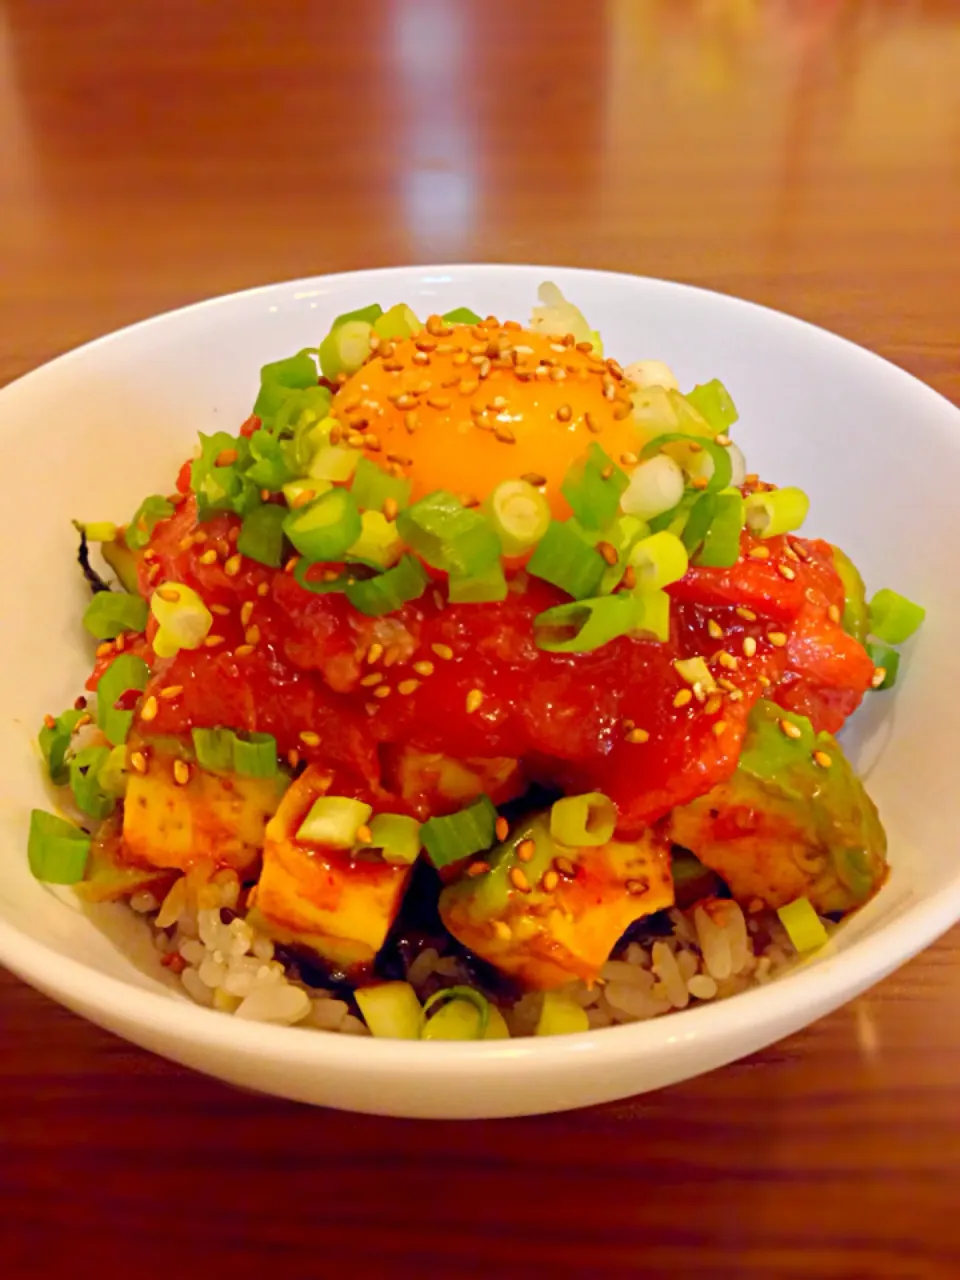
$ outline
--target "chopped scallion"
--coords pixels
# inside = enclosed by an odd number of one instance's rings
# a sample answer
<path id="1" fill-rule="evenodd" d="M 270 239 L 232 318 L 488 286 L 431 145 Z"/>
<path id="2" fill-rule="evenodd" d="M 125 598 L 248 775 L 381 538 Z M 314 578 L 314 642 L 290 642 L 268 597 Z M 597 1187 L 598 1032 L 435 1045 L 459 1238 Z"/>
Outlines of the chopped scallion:
<path id="1" fill-rule="evenodd" d="M 116 705 L 123 697 L 133 691 L 143 692 L 149 678 L 149 669 L 142 659 L 130 653 L 121 653 L 116 656 L 100 678 L 97 689 L 97 724 L 113 745 L 120 745 L 126 741 L 134 714 L 132 709 L 125 709 Z"/>
<path id="2" fill-rule="evenodd" d="M 421 1024 L 421 1007 L 414 988 L 408 983 L 400 981 L 392 981 L 356 988 L 355 999 L 366 1024 L 374 1037 L 415 1040 L 420 1038 Z"/>
<path id="3" fill-rule="evenodd" d="M 899 673 L 900 657 L 898 651 L 883 644 L 870 642 L 865 645 L 867 652 L 878 671 L 882 669 L 884 674 L 881 683 L 871 687 L 876 691 L 887 691 L 895 685 Z"/>
<path id="4" fill-rule="evenodd" d="M 374 332 L 382 339 L 391 340 L 401 340 L 408 339 L 422 327 L 418 318 L 411 308 L 405 304 L 399 303 L 390 308 L 377 318 L 373 323 Z"/>
<path id="5" fill-rule="evenodd" d="M 875 593 L 869 604 L 870 632 L 879 640 L 892 645 L 901 644 L 916 632 L 923 622 L 926 615 L 925 609 L 892 589 L 884 588 Z"/>
<path id="6" fill-rule="evenodd" d="M 561 489 L 576 517 L 586 529 L 600 529 L 611 522 L 617 514 L 621 498 L 630 483 L 628 477 L 610 458 L 598 443 L 593 442 L 585 456 L 572 464 L 562 482 Z"/>
<path id="7" fill-rule="evenodd" d="M 503 601 L 509 592 L 502 565 L 498 561 L 481 573 L 470 575 L 451 573 L 448 580 L 448 597 L 451 603 L 490 603 Z"/>
<path id="8" fill-rule="evenodd" d="M 397 532 L 395 523 L 387 520 L 381 512 L 373 510 L 365 510 L 361 516 L 361 533 L 358 539 L 349 549 L 347 557 L 349 561 L 363 563 L 379 571 L 387 569 L 396 563 L 401 556 L 403 544 Z"/>
<path id="9" fill-rule="evenodd" d="M 591 651 L 635 629 L 637 617 L 636 597 L 629 593 L 619 593 L 556 606 L 537 615 L 534 620 L 534 639 L 537 647 L 548 652 L 563 653 L 579 653 Z"/>
<path id="10" fill-rule="evenodd" d="M 305 349 L 292 356 L 262 366 L 260 390 L 252 410 L 263 422 L 269 423 L 291 392 L 317 385 L 318 376 L 316 362 L 311 349 Z"/>
<path id="11" fill-rule="evenodd" d="M 511 556 L 524 554 L 540 541 L 550 524 L 550 509 L 546 499 L 535 487 L 526 481 L 518 479 L 505 481 L 496 486 L 485 507 L 487 514 L 499 536 L 504 554 Z"/>
<path id="12" fill-rule="evenodd" d="M 465 307 L 460 307 L 443 314 L 442 319 L 449 324 L 460 324 L 475 325 L 481 323 L 482 318 L 469 308 Z"/>
<path id="13" fill-rule="evenodd" d="M 637 587 L 642 590 L 661 588 L 683 578 L 687 571 L 689 562 L 687 552 L 681 539 L 673 533 L 662 531 L 641 540 L 634 545 L 629 554 L 629 562 L 635 570 Z"/>
<path id="14" fill-rule="evenodd" d="M 251 732 L 242 738 L 238 735 L 234 735 L 233 748 L 233 771 L 242 776 L 257 778 L 270 778 L 278 773 L 277 746 L 275 738 L 271 734 Z"/>
<path id="15" fill-rule="evenodd" d="M 69 765 L 70 785 L 78 807 L 82 812 L 95 819 L 100 820 L 108 816 L 116 806 L 116 797 L 105 790 L 100 781 L 100 771 L 106 765 L 111 753 L 111 749 L 104 746 L 89 746 L 76 753 L 72 758 Z"/>
<path id="16" fill-rule="evenodd" d="M 153 640 L 153 651 L 160 657 L 171 657 L 182 649 L 197 649 L 212 628 L 213 616 L 197 592 L 185 584 L 173 582 L 163 582 L 154 590 L 150 603 L 150 608 L 160 627 Z"/>
<path id="17" fill-rule="evenodd" d="M 578 1033 L 589 1030 L 589 1020 L 586 1012 L 572 995 L 562 990 L 549 990 L 544 993 L 543 1003 L 535 1032 L 538 1036 Z"/>
<path id="18" fill-rule="evenodd" d="M 420 830 L 420 837 L 430 862 L 436 868 L 444 867 L 492 846 L 495 839 L 496 810 L 487 796 L 483 795 L 472 804 L 451 815 L 431 818 L 423 824 Z"/>
<path id="19" fill-rule="evenodd" d="M 298 841 L 344 850 L 351 849 L 355 845 L 358 829 L 368 821 L 372 812 L 370 805 L 355 799 L 341 796 L 322 796 L 317 799 L 297 831 L 296 837 Z"/>
<path id="20" fill-rule="evenodd" d="M 428 578 L 423 566 L 413 556 L 405 555 L 395 566 L 374 577 L 348 582 L 344 589 L 351 604 L 360 612 L 368 616 L 378 617 L 398 610 L 405 604 L 420 597 L 426 589 Z"/>
<path id="21" fill-rule="evenodd" d="M 375 816 L 369 823 L 371 837 L 367 847 L 382 850 L 384 860 L 391 863 L 411 864 L 416 861 L 421 847 L 420 836 L 420 823 L 414 818 L 403 814 L 382 813 Z"/>
<path id="22" fill-rule="evenodd" d="M 638 637 L 649 636 L 662 643 L 668 642 L 670 635 L 670 597 L 665 590 L 648 590 L 634 592 L 635 610 L 635 618 L 633 634 Z"/>
<path id="23" fill-rule="evenodd" d="M 94 638 L 102 641 L 114 638 L 123 632 L 142 632 L 145 628 L 149 610 L 146 602 L 142 597 L 113 591 L 100 591 L 92 598 L 84 612 L 83 625 Z"/>
<path id="24" fill-rule="evenodd" d="M 695 557 L 705 539 L 716 514 L 718 505 L 717 494 L 707 492 L 699 495 L 693 503 L 683 524 L 680 536 L 690 558 Z"/>
<path id="25" fill-rule="evenodd" d="M 702 416 L 708 423 L 714 434 L 725 433 L 740 417 L 733 401 L 723 383 L 716 378 L 704 384 L 698 385 L 686 394 L 686 399 Z"/>
<path id="26" fill-rule="evenodd" d="M 38 736 L 39 747 L 46 763 L 51 781 L 56 785 L 64 785 L 68 779 L 68 771 L 66 765 L 66 755 L 71 745 L 73 733 L 77 723 L 85 713 L 81 710 L 69 709 L 56 718 L 53 726 L 44 725 Z"/>
<path id="27" fill-rule="evenodd" d="M 642 461 L 661 453 L 664 446 L 676 443 L 694 447 L 693 457 L 698 458 L 701 453 L 708 455 L 713 465 L 713 469 L 704 489 L 704 493 L 714 493 L 729 487 L 732 476 L 732 464 L 726 448 L 717 444 L 711 439 L 682 432 L 670 432 L 657 437 L 646 445 L 640 455 Z"/>
<path id="28" fill-rule="evenodd" d="M 132 550 L 141 550 L 147 545 L 158 522 L 173 515 L 174 507 L 168 500 L 160 495 L 153 495 L 145 498 L 135 513 L 125 533 L 126 546 Z"/>
<path id="29" fill-rule="evenodd" d="M 576 599 L 592 596 L 598 588 L 606 567 L 603 558 L 585 538 L 576 521 L 555 521 L 548 526 L 526 567 L 529 573 L 551 583 Z"/>
<path id="30" fill-rule="evenodd" d="M 361 457 L 355 469 L 351 490 L 355 501 L 360 510 L 382 512 L 388 500 L 392 500 L 398 510 L 408 506 L 412 487 L 412 480 L 391 475 L 374 462 L 365 457 Z"/>
<path id="31" fill-rule="evenodd" d="M 272 503 L 266 503 L 252 511 L 244 517 L 237 543 L 237 552 L 269 567 L 277 568 L 281 563 L 283 555 L 284 522 L 288 513 L 285 507 Z"/>
<path id="32" fill-rule="evenodd" d="M 192 741 L 198 764 L 205 769 L 217 772 L 227 772 L 232 770 L 234 746 L 236 736 L 233 730 L 226 728 L 195 728 L 191 730 Z"/>
<path id="33" fill-rule="evenodd" d="M 361 518 L 352 494 L 344 488 L 334 488 L 305 507 L 297 508 L 286 513 L 283 523 L 283 531 L 298 551 L 310 561 L 335 561 L 341 559 L 360 536 L 362 529 Z"/>
<path id="34" fill-rule="evenodd" d="M 550 812 L 550 831 L 555 840 L 570 847 L 600 846 L 609 842 L 616 828 L 617 812 L 611 800 L 602 793 L 592 792 L 558 799 L 552 806 Z"/>
<path id="35" fill-rule="evenodd" d="M 479 512 L 466 508 L 456 496 L 439 489 L 398 514 L 397 522 L 398 532 L 411 549 L 432 567 L 463 575 L 475 575 L 488 569 L 500 558 L 501 548 L 497 533 Z"/>
<path id="36" fill-rule="evenodd" d="M 73 824 L 50 813 L 34 809 L 31 813 L 28 843 L 28 860 L 32 874 L 40 881 L 58 884 L 75 884 L 83 879 L 91 843 L 90 838 Z"/>
<path id="37" fill-rule="evenodd" d="M 778 908 L 777 914 L 797 952 L 802 953 L 817 949 L 829 941 L 829 936 L 821 920 L 808 899 L 804 897 Z"/>
<path id="38" fill-rule="evenodd" d="M 370 342 L 373 331 L 372 324 L 362 319 L 350 319 L 336 325 L 319 346 L 319 359 L 322 372 L 327 379 L 334 379 L 342 374 L 351 375 L 360 369 L 370 354 L 371 348 Z"/>
<path id="39" fill-rule="evenodd" d="M 712 567 L 730 567 L 737 563 L 740 555 L 740 539 L 744 521 L 744 502 L 740 493 L 734 489 L 716 495 L 712 519 L 704 536 L 703 543 L 697 557 L 697 565 Z"/>
<path id="40" fill-rule="evenodd" d="M 630 474 L 628 486 L 619 500 L 622 510 L 645 520 L 649 520 L 673 509 L 682 499 L 685 485 L 683 472 L 679 464 L 667 454 L 659 454 L 639 464 Z"/>
<path id="41" fill-rule="evenodd" d="M 316 451 L 310 463 L 308 473 L 311 478 L 334 483 L 343 483 L 350 480 L 357 468 L 361 454 L 356 450 L 345 446 L 322 443 Z"/>
<path id="42" fill-rule="evenodd" d="M 456 985 L 436 991 L 424 1004 L 421 1015 L 421 1039 L 446 1039 L 455 1040 L 484 1039 L 488 1027 L 490 1004 L 486 997 L 474 989 L 466 986 Z M 438 1011 L 431 1015 L 433 1008 Z"/>
<path id="43" fill-rule="evenodd" d="M 766 492 L 749 494 L 745 500 L 746 522 L 751 531 L 762 538 L 768 538 L 796 530 L 802 526 L 809 509 L 809 499 L 804 491 L 795 487 L 786 487 Z"/>

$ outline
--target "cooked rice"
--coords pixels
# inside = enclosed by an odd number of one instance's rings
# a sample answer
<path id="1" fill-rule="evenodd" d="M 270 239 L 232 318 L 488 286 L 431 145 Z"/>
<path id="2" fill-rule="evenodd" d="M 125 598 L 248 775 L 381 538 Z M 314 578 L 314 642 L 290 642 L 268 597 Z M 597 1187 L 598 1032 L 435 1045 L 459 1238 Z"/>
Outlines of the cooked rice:
<path id="1" fill-rule="evenodd" d="M 136 893 L 128 903 L 134 912 L 149 918 L 161 963 L 178 976 L 186 993 L 197 1003 L 245 1019 L 358 1035 L 370 1034 L 351 998 L 340 998 L 343 992 L 310 985 L 302 979 L 297 962 L 235 912 L 242 890 L 236 875 L 226 870 L 209 878 L 191 873 L 177 880 L 161 904 L 149 893 Z M 771 980 L 792 962 L 795 953 L 777 916 L 769 911 L 747 919 L 735 901 L 714 899 L 685 911 L 669 911 L 670 936 L 621 942 L 592 987 L 578 981 L 569 991 L 586 1012 L 591 1028 L 641 1021 L 731 995 Z M 445 955 L 435 946 L 425 946 L 405 964 L 405 977 L 423 999 L 441 986 L 476 983 L 476 978 L 462 954 Z M 533 992 L 509 1002 L 492 992 L 513 1036 L 533 1035 L 539 1016 L 543 994 Z"/>

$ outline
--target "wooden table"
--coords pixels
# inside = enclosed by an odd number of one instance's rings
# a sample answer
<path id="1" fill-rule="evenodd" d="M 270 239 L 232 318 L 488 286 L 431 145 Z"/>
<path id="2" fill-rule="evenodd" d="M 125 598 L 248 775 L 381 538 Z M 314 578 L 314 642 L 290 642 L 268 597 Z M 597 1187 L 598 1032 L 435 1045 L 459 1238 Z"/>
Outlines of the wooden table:
<path id="1" fill-rule="evenodd" d="M 954 0 L 857 3 L 853 0 L 290 0 L 125 0 L 2 0 L 0 21 L 0 383 L 105 330 L 214 293 L 301 274 L 420 260 L 471 259 L 584 264 L 693 281 L 797 313 L 879 351 L 960 402 L 960 13 Z M 363 1119 L 242 1095 L 140 1052 L 75 1019 L 8 977 L 0 983 L 0 1256 L 8 1275 L 199 1275 L 404 1275 L 958 1276 L 960 1268 L 960 935 L 957 931 L 871 993 L 790 1040 L 722 1072 L 631 1102 L 554 1118 L 463 1126 Z"/>

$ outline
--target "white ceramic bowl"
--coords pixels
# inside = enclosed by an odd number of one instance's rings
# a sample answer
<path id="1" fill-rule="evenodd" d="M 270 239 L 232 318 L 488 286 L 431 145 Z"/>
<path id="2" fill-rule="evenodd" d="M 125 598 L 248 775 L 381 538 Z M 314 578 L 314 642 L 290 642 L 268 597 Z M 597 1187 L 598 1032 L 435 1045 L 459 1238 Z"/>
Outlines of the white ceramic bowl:
<path id="1" fill-rule="evenodd" d="M 377 1113 L 426 1117 L 494 1117 L 570 1108 L 649 1090 L 716 1067 L 784 1036 L 844 1002 L 919 951 L 960 917 L 960 791 L 955 782 L 954 744 L 960 740 L 960 687 L 953 675 L 960 604 L 950 567 L 958 541 L 953 503 L 960 488 L 960 411 L 905 373 L 836 336 L 755 305 L 680 285 L 599 272 L 515 266 L 441 266 L 369 271 L 286 283 L 218 299 L 136 325 L 70 353 L 0 392 L 0 443 L 5 473 L 0 662 L 6 681 L 0 736 L 0 840 L 0 962 L 72 1010 L 153 1051 L 240 1085 L 300 1100 Z M 736 435 L 752 468 L 775 482 L 801 484 L 813 497 L 808 529 L 844 546 L 858 562 L 871 588 L 888 584 L 927 604 L 928 618 L 895 693 L 870 697 L 845 735 L 845 745 L 862 770 L 889 832 L 892 874 L 881 895 L 843 928 L 830 949 L 769 987 L 654 1021 L 567 1037 L 473 1044 L 391 1042 L 253 1024 L 196 1007 L 170 985 L 158 965 L 139 967 L 117 943 L 122 908 L 105 909 L 98 921 L 83 913 L 68 890 L 53 891 L 32 879 L 25 860 L 28 812 L 48 802 L 34 743 L 42 714 L 70 704 L 90 668 L 90 648 L 79 625 L 84 598 L 70 517 L 126 520 L 144 493 L 166 490 L 200 430 L 236 429 L 253 404 L 260 364 L 319 341 L 333 315 L 370 302 L 408 301 L 421 315 L 462 305 L 505 317 L 527 318 L 539 283 L 554 278 L 602 332 L 608 352 L 624 360 L 656 356 L 674 367 L 683 386 L 721 376 L 741 409 Z"/>

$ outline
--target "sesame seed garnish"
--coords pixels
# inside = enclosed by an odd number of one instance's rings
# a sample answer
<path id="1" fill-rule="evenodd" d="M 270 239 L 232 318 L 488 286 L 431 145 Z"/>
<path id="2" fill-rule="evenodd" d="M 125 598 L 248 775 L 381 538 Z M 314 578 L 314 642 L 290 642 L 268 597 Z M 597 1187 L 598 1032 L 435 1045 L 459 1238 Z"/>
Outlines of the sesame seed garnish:
<path id="1" fill-rule="evenodd" d="M 693 488 L 701 491 L 706 489 L 708 482 L 708 478 L 701 476 L 696 476 L 691 479 L 691 485 Z"/>
<path id="2" fill-rule="evenodd" d="M 182 786 L 187 784 L 190 780 L 191 772 L 189 764 L 185 761 L 179 758 L 174 761 L 173 768 L 174 779 L 175 783 Z"/>
<path id="3" fill-rule="evenodd" d="M 384 699 L 390 695 L 392 691 L 391 686 L 382 683 L 380 686 L 374 689 L 373 696 L 380 699 Z"/>
<path id="4" fill-rule="evenodd" d="M 396 664 L 400 660 L 401 652 L 399 646 L 392 644 L 387 649 L 383 661 L 385 666 L 389 668 Z"/>
<path id="5" fill-rule="evenodd" d="M 680 709 L 690 703 L 693 699 L 693 692 L 689 689 L 682 689 L 678 691 L 673 700 L 673 706 Z"/>
<path id="6" fill-rule="evenodd" d="M 484 860 L 479 860 L 470 864 L 467 869 L 467 876 L 473 878 L 490 871 L 490 864 Z"/>
<path id="7" fill-rule="evenodd" d="M 227 448 L 220 451 L 217 456 L 214 464 L 219 467 L 224 467 L 229 466 L 236 462 L 238 458 L 238 451 L 234 448 Z"/>
<path id="8" fill-rule="evenodd" d="M 638 455 L 632 452 L 625 452 L 620 455 L 620 463 L 624 466 L 635 466 L 639 460 Z"/>
<path id="9" fill-rule="evenodd" d="M 791 581 L 796 578 L 796 571 L 788 565 L 779 562 L 777 569 L 780 575 L 786 580 Z"/>
<path id="10" fill-rule="evenodd" d="M 166 602 L 174 603 L 179 601 L 181 597 L 180 591 L 173 587 L 162 587 L 157 589 L 156 593 L 159 598 Z"/>
<path id="11" fill-rule="evenodd" d="M 204 641 L 204 645 L 207 647 L 214 648 L 224 643 L 224 636 L 213 634 L 207 636 Z"/>
<path id="12" fill-rule="evenodd" d="M 606 481 L 612 478 L 614 471 L 612 464 L 608 464 L 602 468 L 600 475 L 602 480 Z"/>
<path id="13" fill-rule="evenodd" d="M 203 565 L 213 565 L 217 560 L 217 552 L 213 549 L 209 549 L 200 555 L 198 562 Z"/>
<path id="14" fill-rule="evenodd" d="M 552 893 L 557 889 L 559 882 L 559 878 L 558 874 L 555 870 L 549 869 L 543 876 L 541 880 L 541 887 L 544 892 L 548 893 Z"/>
<path id="15" fill-rule="evenodd" d="M 731 437 L 723 432 L 714 437 L 716 443 L 722 447 L 728 447 L 732 442 Z"/>
<path id="16" fill-rule="evenodd" d="M 761 674 L 757 676 L 758 683 L 764 688 L 768 688 L 772 685 L 770 679 L 766 676 Z"/>
<path id="17" fill-rule="evenodd" d="M 738 660 L 735 656 L 724 650 L 720 650 L 715 656 L 715 660 L 722 666 L 729 670 L 736 670 L 738 666 Z"/>
<path id="18" fill-rule="evenodd" d="M 465 378 L 459 381 L 459 392 L 465 396 L 471 396 L 476 392 L 479 386 L 479 380 L 472 378 Z"/>
<path id="19" fill-rule="evenodd" d="M 436 410 L 441 411 L 450 408 L 452 402 L 448 397 L 432 396 L 427 398 L 426 402 L 428 406 Z"/>
<path id="20" fill-rule="evenodd" d="M 718 639 L 722 639 L 725 633 L 723 628 L 712 618 L 707 621 L 707 630 L 711 638 Z"/>
<path id="21" fill-rule="evenodd" d="M 244 639 L 246 644 L 256 646 L 259 642 L 261 637 L 260 628 L 255 624 L 250 626 L 246 629 Z"/>
<path id="22" fill-rule="evenodd" d="M 622 582 L 625 587 L 632 590 L 636 585 L 636 572 L 633 565 L 627 565 L 623 573 Z"/>
<path id="23" fill-rule="evenodd" d="M 435 643 L 431 645 L 432 651 L 439 657 L 444 660 L 452 660 L 454 656 L 454 651 L 447 644 Z"/>
<path id="24" fill-rule="evenodd" d="M 601 541 L 596 544 L 596 549 L 603 559 L 609 566 L 613 566 L 618 563 L 619 555 L 617 549 L 610 543 L 605 541 Z"/>
<path id="25" fill-rule="evenodd" d="M 532 860 L 536 851 L 536 846 L 534 840 L 530 839 L 525 839 L 520 842 L 516 849 L 516 855 L 521 862 L 528 862 Z"/>
<path id="26" fill-rule="evenodd" d="M 705 714 L 710 715 L 716 714 L 719 710 L 722 704 L 722 697 L 718 694 L 712 694 L 707 700 L 703 708 Z"/>
<path id="27" fill-rule="evenodd" d="M 595 434 L 599 434 L 602 430 L 602 424 L 598 423 L 594 416 L 588 412 L 584 414 L 584 421 L 588 429 Z"/>
<path id="28" fill-rule="evenodd" d="M 135 751 L 130 754 L 130 761 L 131 765 L 136 772 L 144 775 L 147 771 L 147 759 L 143 752 Z"/>
<path id="29" fill-rule="evenodd" d="M 756 613 L 752 610 L 746 607 L 738 606 L 734 609 L 737 616 L 746 621 L 751 622 L 756 621 L 757 617 Z"/>
<path id="30" fill-rule="evenodd" d="M 219 604 L 211 604 L 209 606 L 210 612 L 218 616 L 229 616 L 230 610 L 228 606 Z"/>
<path id="31" fill-rule="evenodd" d="M 242 556 L 239 554 L 235 554 L 228 559 L 224 565 L 224 573 L 228 576 L 238 576 L 242 565 Z"/>
<path id="32" fill-rule="evenodd" d="M 240 619 L 241 625 L 245 627 L 249 624 L 254 608 L 254 601 L 245 601 L 241 607 L 240 614 Z"/>
<path id="33" fill-rule="evenodd" d="M 491 361 L 485 357 L 482 360 L 478 368 L 478 377 L 482 380 L 488 377 L 492 369 Z"/>
<path id="34" fill-rule="evenodd" d="M 626 880 L 625 885 L 628 894 L 633 895 L 641 895 L 645 893 L 649 890 L 649 881 L 641 878 Z"/>
<path id="35" fill-rule="evenodd" d="M 509 879 L 514 888 L 523 893 L 530 893 L 531 887 L 524 871 L 519 867 L 512 867 L 509 872 Z"/>
<path id="36" fill-rule="evenodd" d="M 501 816 L 497 818 L 495 825 L 495 834 L 498 841 L 504 841 L 509 833 L 509 823 L 505 817 Z"/>
<path id="37" fill-rule="evenodd" d="M 384 646 L 378 642 L 374 642 L 369 647 L 366 654 L 366 663 L 373 665 L 382 657 L 384 650 Z"/>
<path id="38" fill-rule="evenodd" d="M 785 736 L 792 739 L 799 739 L 802 735 L 802 731 L 798 725 L 784 718 L 779 720 L 779 727 Z"/>
<path id="39" fill-rule="evenodd" d="M 56 719 L 52 714 L 48 713 L 44 715 L 43 721 L 46 728 L 52 730 L 56 728 Z"/>
<path id="40" fill-rule="evenodd" d="M 309 504 L 316 496 L 315 490 L 303 490 L 292 499 L 290 503 L 291 508 L 296 509 Z"/>
<path id="41" fill-rule="evenodd" d="M 834 623 L 839 623 L 842 615 L 838 605 L 833 604 L 828 607 L 827 614 L 830 621 Z"/>
<path id="42" fill-rule="evenodd" d="M 628 730 L 624 735 L 625 741 L 631 744 L 642 744 L 649 741 L 650 735 L 648 731 L 638 727 L 635 727 Z"/>
<path id="43" fill-rule="evenodd" d="M 382 681 L 382 677 L 381 673 L 376 671 L 366 675 L 361 678 L 360 682 L 361 687 L 374 687 Z"/>
<path id="44" fill-rule="evenodd" d="M 254 646 L 245 643 L 238 646 L 234 651 L 235 657 L 243 657 L 248 656 L 254 652 Z"/>
<path id="45" fill-rule="evenodd" d="M 399 507 L 397 501 L 393 497 L 389 496 L 384 499 L 383 508 L 383 515 L 387 521 L 395 521 L 399 513 Z"/>
<path id="46" fill-rule="evenodd" d="M 320 745 L 320 736 L 317 732 L 309 730 L 304 730 L 299 732 L 299 740 L 303 742 L 306 746 L 315 747 Z"/>
<path id="47" fill-rule="evenodd" d="M 156 696 L 150 695 L 146 699 L 141 710 L 140 717 L 142 721 L 151 721 L 156 718 L 159 710 L 158 702 Z"/>
<path id="48" fill-rule="evenodd" d="M 291 748 L 287 753 L 287 760 L 290 768 L 295 769 L 297 768 L 300 762 L 300 754 L 295 748 Z"/>
<path id="49" fill-rule="evenodd" d="M 774 631 L 767 634 L 767 638 L 774 647 L 783 647 L 788 643 L 788 638 L 785 633 L 778 631 Z"/>
<path id="50" fill-rule="evenodd" d="M 829 769 L 832 764 L 832 759 L 829 754 L 821 750 L 817 750 L 813 752 L 813 759 L 816 764 L 822 768 Z"/>
<path id="51" fill-rule="evenodd" d="M 499 938 L 504 941 L 509 941 L 512 937 L 512 930 L 504 921 L 498 920 L 492 922 L 493 933 Z"/>
<path id="52" fill-rule="evenodd" d="M 576 877 L 576 869 L 571 860 L 565 857 L 558 856 L 553 859 L 553 866 L 560 875 L 568 880 Z"/>
<path id="53" fill-rule="evenodd" d="M 572 409 L 570 405 L 564 404 L 559 407 L 556 412 L 556 417 L 559 422 L 565 423 L 570 421 L 572 417 Z"/>
<path id="54" fill-rule="evenodd" d="M 748 658 L 755 656 L 757 649 L 757 640 L 752 636 L 745 636 L 742 643 L 742 648 L 744 656 Z"/>
<path id="55" fill-rule="evenodd" d="M 749 555 L 751 558 L 760 559 L 768 559 L 770 554 L 769 548 L 765 546 L 756 546 L 750 550 Z"/>
<path id="56" fill-rule="evenodd" d="M 717 720 L 712 727 L 712 731 L 717 738 L 724 733 L 727 727 L 727 723 L 723 720 Z"/>
<path id="57" fill-rule="evenodd" d="M 424 660 L 413 663 L 413 670 L 419 675 L 427 677 L 434 673 L 435 668 L 432 662 Z"/>
<path id="58" fill-rule="evenodd" d="M 408 679 L 397 684 L 397 692 L 404 696 L 408 696 L 414 693 L 420 686 L 420 681 L 413 679 Z"/>
<path id="59" fill-rule="evenodd" d="M 527 483 L 534 487 L 541 487 L 547 483 L 546 477 L 539 473 L 531 472 L 523 473 L 520 478 Z"/>
<path id="60" fill-rule="evenodd" d="M 510 427 L 502 425 L 497 425 L 494 430 L 494 435 L 497 440 L 502 443 L 515 443 L 516 439 L 514 432 Z"/>
<path id="61" fill-rule="evenodd" d="M 481 690 L 477 689 L 471 689 L 467 695 L 465 702 L 465 707 L 467 714 L 472 714 L 478 710 L 484 701 L 484 696 Z"/>
<path id="62" fill-rule="evenodd" d="M 874 673 L 871 679 L 871 687 L 877 689 L 883 684 L 887 676 L 887 672 L 886 668 L 879 666 L 874 669 Z"/>
<path id="63" fill-rule="evenodd" d="M 613 415 L 614 421 L 622 421 L 631 415 L 633 411 L 633 407 L 631 401 L 620 400 L 616 400 Z"/>
<path id="64" fill-rule="evenodd" d="M 299 561 L 300 557 L 295 555 L 288 559 L 284 566 L 284 573 L 289 574 L 293 573 Z"/>
<path id="65" fill-rule="evenodd" d="M 361 824 L 357 829 L 356 834 L 357 841 L 361 843 L 368 844 L 372 842 L 372 832 L 369 826 L 365 824 Z"/>
<path id="66" fill-rule="evenodd" d="M 269 592 L 270 587 L 269 582 L 266 581 L 259 584 L 256 589 L 258 597 L 266 597 Z"/>
<path id="67" fill-rule="evenodd" d="M 419 366 L 429 366 L 431 362 L 429 354 L 422 351 L 416 351 L 412 357 L 413 363 Z"/>
<path id="68" fill-rule="evenodd" d="M 172 700 L 179 696 L 183 691 L 183 685 L 171 685 L 161 689 L 159 693 L 159 697 L 165 700 Z"/>
<path id="69" fill-rule="evenodd" d="M 567 376 L 566 369 L 556 365 L 551 367 L 548 374 L 549 379 L 556 382 L 566 380 Z"/>

